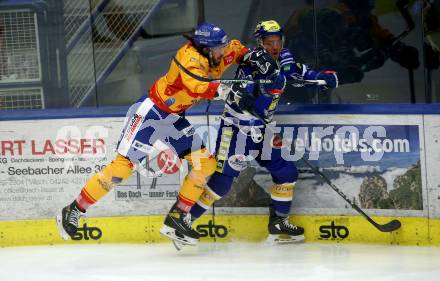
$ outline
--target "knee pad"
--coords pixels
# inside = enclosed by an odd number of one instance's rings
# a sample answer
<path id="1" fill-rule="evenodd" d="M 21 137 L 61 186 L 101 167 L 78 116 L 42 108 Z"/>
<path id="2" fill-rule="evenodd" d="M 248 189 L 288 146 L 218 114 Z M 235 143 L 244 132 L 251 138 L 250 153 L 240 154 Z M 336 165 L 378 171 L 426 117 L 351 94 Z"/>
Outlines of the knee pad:
<path id="1" fill-rule="evenodd" d="M 97 174 L 99 179 L 105 184 L 108 185 L 109 189 L 108 191 L 116 185 L 130 177 L 133 171 L 133 165 L 131 161 L 123 156 L 118 154 L 114 160 L 110 164 L 103 168 L 103 170 Z"/>
<path id="2" fill-rule="evenodd" d="M 114 169 L 114 173 L 113 173 L 115 177 L 118 177 L 124 180 L 128 179 L 131 175 L 133 171 L 133 163 L 127 158 L 119 154 L 118 154 L 114 160 L 110 163 L 110 166 Z"/>
<path id="3" fill-rule="evenodd" d="M 133 165 L 131 161 L 121 155 L 118 154 L 114 160 L 91 178 L 86 184 L 83 188 L 81 192 L 81 198 L 86 201 L 90 205 L 97 201 L 105 195 L 115 186 L 124 180 L 130 177 L 132 173 L 133 169 Z"/>
<path id="4" fill-rule="evenodd" d="M 284 183 L 282 184 L 276 184 L 272 185 L 271 190 L 271 199 L 278 201 L 292 201 L 294 194 L 295 183 Z"/>
<path id="5" fill-rule="evenodd" d="M 179 204 L 180 202 L 179 208 L 185 211 L 189 211 L 189 210 L 197 201 L 200 197 L 204 191 L 205 184 L 202 184 L 194 182 L 192 178 L 190 175 L 186 176 L 181 187 L 180 186 L 179 195 Z"/>
<path id="6" fill-rule="evenodd" d="M 102 187 L 108 191 L 110 191 L 113 187 L 121 182 L 126 179 L 129 178 L 132 173 L 133 169 L 133 165 L 131 161 L 121 155 L 118 154 L 114 160 L 100 171 L 97 175 L 99 183 L 102 183 Z"/>
<path id="7" fill-rule="evenodd" d="M 185 178 L 179 192 L 179 208 L 185 211 L 189 210 L 195 203 L 199 199 L 203 192 L 207 182 L 207 177 L 213 174 L 216 166 L 216 162 L 213 156 L 204 148 L 199 150 L 192 152 L 185 156 L 184 159 L 188 161 L 192 167 L 191 171 L 189 173 Z"/>

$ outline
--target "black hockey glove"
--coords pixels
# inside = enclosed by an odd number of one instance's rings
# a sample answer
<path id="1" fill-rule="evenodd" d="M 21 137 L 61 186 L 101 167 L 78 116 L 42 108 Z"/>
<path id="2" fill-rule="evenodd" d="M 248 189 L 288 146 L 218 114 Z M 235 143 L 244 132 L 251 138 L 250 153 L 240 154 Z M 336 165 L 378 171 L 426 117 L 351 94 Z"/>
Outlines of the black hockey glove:
<path id="1" fill-rule="evenodd" d="M 228 96 L 227 102 L 236 104 L 240 107 L 239 108 L 245 111 L 252 111 L 252 110 L 255 105 L 256 98 L 253 94 L 248 92 L 247 87 L 241 84 L 233 84 Z"/>
<path id="2" fill-rule="evenodd" d="M 259 47 L 245 54 L 242 63 L 249 64 L 253 69 L 257 70 L 260 74 L 265 75 L 271 75 L 275 73 L 277 71 L 279 71 L 279 66 L 277 62 L 270 56 L 264 48 L 260 47 Z"/>
<path id="3" fill-rule="evenodd" d="M 399 42 L 394 45 L 390 51 L 390 58 L 394 61 L 400 64 L 402 67 L 410 69 L 416 69 L 418 68 L 420 64 L 419 59 L 419 53 L 417 49 L 411 46 L 406 45 L 400 42 Z"/>

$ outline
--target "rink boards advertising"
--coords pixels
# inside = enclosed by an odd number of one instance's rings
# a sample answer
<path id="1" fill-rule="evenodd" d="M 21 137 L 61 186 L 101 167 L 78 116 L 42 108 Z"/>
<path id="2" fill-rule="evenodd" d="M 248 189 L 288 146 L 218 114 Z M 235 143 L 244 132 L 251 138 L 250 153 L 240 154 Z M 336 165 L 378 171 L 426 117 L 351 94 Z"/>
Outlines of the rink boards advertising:
<path id="1" fill-rule="evenodd" d="M 440 186 L 440 175 L 435 171 L 440 158 L 439 140 L 440 136 L 440 115 L 342 115 L 277 115 L 277 129 L 282 135 L 286 145 L 282 148 L 284 157 L 296 163 L 300 173 L 295 192 L 291 220 L 306 229 L 306 241 L 440 245 Z M 89 177 L 103 168 L 115 155 L 114 151 L 124 119 L 122 116 L 121 117 L 85 118 L 1 121 L 0 156 L 0 246 L 65 243 L 58 236 L 53 219 L 59 209 L 72 200 Z M 81 221 L 78 233 L 70 243 L 141 242 L 164 242 L 158 231 L 162 224 L 163 216 L 175 200 L 179 186 L 189 168 L 169 151 L 154 150 L 130 178 L 87 212 L 87 217 Z M 264 240 L 267 229 L 267 204 L 270 200 L 268 190 L 272 182 L 269 174 L 249 160 L 228 195 L 216 204 L 215 217 L 210 212 L 194 225 L 202 236 L 202 241 Z M 384 223 L 395 217 L 402 222 L 402 229 L 391 233 L 382 233 L 376 230 L 301 162 L 302 156 L 319 167 L 341 191 L 376 220 Z M 219 120 L 218 116 L 210 115 L 208 124 L 205 116 L 189 116 L 196 129 L 213 151 Z M 252 235 L 245 229 L 253 229 Z"/>

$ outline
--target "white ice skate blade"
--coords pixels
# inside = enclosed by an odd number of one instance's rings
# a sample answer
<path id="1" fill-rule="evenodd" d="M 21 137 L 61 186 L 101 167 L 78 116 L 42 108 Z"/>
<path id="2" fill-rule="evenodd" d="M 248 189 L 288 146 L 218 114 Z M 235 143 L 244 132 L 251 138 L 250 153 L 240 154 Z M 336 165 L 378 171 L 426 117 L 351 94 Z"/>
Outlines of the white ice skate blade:
<path id="1" fill-rule="evenodd" d="M 185 245 L 178 241 L 174 240 L 172 240 L 172 242 L 174 246 L 176 249 L 176 250 L 181 251 L 181 250 Z"/>
<path id="2" fill-rule="evenodd" d="M 63 240 L 69 240 L 71 238 L 68 234 L 64 229 L 62 223 L 62 214 L 58 214 L 56 218 L 56 224 L 58 231 L 60 235 Z"/>
<path id="3" fill-rule="evenodd" d="M 165 225 L 160 230 L 160 234 L 168 238 L 173 241 L 174 246 L 175 246 L 177 250 L 179 250 L 178 246 L 179 247 L 178 243 L 182 244 L 183 245 L 189 245 L 193 246 L 197 245 L 198 241 L 198 239 L 196 239 L 186 236 L 183 237 L 177 236 L 174 229 L 170 227 Z M 177 246 L 174 242 L 174 241 L 177 242 Z M 183 247 L 181 245 L 180 249 Z"/>
<path id="4" fill-rule="evenodd" d="M 305 238 L 304 235 L 291 236 L 287 235 L 281 235 L 283 236 L 276 234 L 270 234 L 267 239 L 267 243 L 272 244 L 287 244 L 298 243 L 304 241 Z"/>

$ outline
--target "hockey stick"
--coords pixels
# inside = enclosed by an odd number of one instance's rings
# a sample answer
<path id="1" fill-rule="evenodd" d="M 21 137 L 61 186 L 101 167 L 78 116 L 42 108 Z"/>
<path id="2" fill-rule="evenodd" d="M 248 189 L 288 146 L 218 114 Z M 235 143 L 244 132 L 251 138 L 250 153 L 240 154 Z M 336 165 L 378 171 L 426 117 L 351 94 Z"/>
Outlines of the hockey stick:
<path id="1" fill-rule="evenodd" d="M 321 172 L 318 168 L 314 166 L 307 160 L 304 157 L 300 159 L 310 168 L 311 168 L 314 173 L 318 175 L 337 193 L 354 209 L 359 213 L 366 219 L 375 227 L 382 232 L 391 232 L 396 230 L 401 227 L 401 222 L 395 219 L 385 224 L 379 224 L 376 222 L 361 209 L 353 202 L 349 199 L 347 197 L 341 190 L 334 185 L 326 175 Z"/>
<path id="2" fill-rule="evenodd" d="M 393 45 L 395 44 L 409 34 L 415 28 L 415 24 L 408 10 L 409 5 L 409 1 L 407 0 L 397 0 L 396 2 L 396 6 L 404 19 L 407 25 L 407 27 L 401 34 L 396 37 L 393 43 Z M 410 97 L 411 103 L 416 103 L 415 89 L 414 80 L 414 73 L 413 69 L 408 69 L 409 80 L 410 92 Z"/>
<path id="3" fill-rule="evenodd" d="M 408 0 L 397 0 L 396 2 L 396 6 L 404 19 L 407 25 L 406 29 L 393 40 L 393 45 L 404 38 L 405 37 L 415 28 L 415 24 L 408 10 L 409 2 Z"/>
<path id="4" fill-rule="evenodd" d="M 288 80 L 287 79 L 286 84 L 289 84 L 294 87 L 303 87 L 307 85 L 324 86 L 328 85 L 326 84 L 328 83 L 324 80 L 307 80 L 298 79 L 294 80 Z"/>
<path id="5" fill-rule="evenodd" d="M 242 83 L 252 83 L 269 84 L 273 82 L 271 80 L 263 79 L 258 80 L 238 79 L 213 79 L 196 75 L 183 66 L 173 55 L 172 58 L 173 60 L 179 68 L 188 75 L 197 80 L 204 82 L 217 82 L 225 84 Z"/>
<path id="6" fill-rule="evenodd" d="M 396 230 L 401 227 L 401 222 L 395 219 L 385 224 L 379 224 L 376 222 L 369 216 L 359 207 L 353 202 L 337 187 L 331 182 L 331 180 L 316 167 L 303 157 L 301 159 L 308 167 L 312 169 L 313 172 L 321 177 L 330 187 L 348 203 L 349 203 L 351 207 L 364 217 L 369 222 L 375 227 L 382 232 L 391 232 Z M 259 117 L 260 116 L 251 115 L 258 118 L 263 121 L 267 125 L 268 125 L 267 121 Z M 271 127 L 266 126 L 267 129 Z"/>
<path id="7" fill-rule="evenodd" d="M 181 70 L 191 77 L 197 80 L 204 82 L 218 82 L 224 84 L 245 83 L 254 84 L 271 84 L 273 81 L 269 79 L 259 79 L 255 80 L 243 79 L 213 79 L 205 77 L 200 76 L 193 73 L 186 68 L 172 55 L 172 59 Z M 299 79 L 295 80 L 287 80 L 286 83 L 290 84 L 294 87 L 303 87 L 306 85 L 314 85 L 323 86 L 327 85 L 326 80 L 304 80 Z"/>

